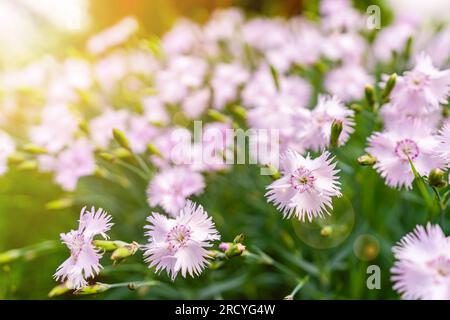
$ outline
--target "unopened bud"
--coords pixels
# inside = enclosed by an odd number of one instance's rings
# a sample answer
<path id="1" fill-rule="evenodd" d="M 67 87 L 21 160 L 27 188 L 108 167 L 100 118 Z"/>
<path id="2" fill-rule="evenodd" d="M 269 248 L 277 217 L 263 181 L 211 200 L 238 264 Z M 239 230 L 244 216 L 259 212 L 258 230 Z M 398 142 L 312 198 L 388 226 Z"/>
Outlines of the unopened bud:
<path id="1" fill-rule="evenodd" d="M 331 127 L 330 144 L 331 147 L 337 147 L 339 144 L 339 138 L 342 132 L 343 128 L 343 122 L 340 120 L 335 120 L 337 119 L 333 120 Z"/>
<path id="2" fill-rule="evenodd" d="M 447 183 L 444 178 L 444 171 L 443 171 L 440 169 L 436 168 L 431 170 L 428 177 L 428 181 L 429 185 L 433 187 L 440 188 L 447 186 Z"/>
<path id="3" fill-rule="evenodd" d="M 122 147 L 128 150 L 131 150 L 129 142 L 124 133 L 120 130 L 115 128 L 114 130 L 113 128 L 113 136 L 116 142 Z"/>
<path id="4" fill-rule="evenodd" d="M 109 153 L 105 152 L 101 152 L 100 154 L 99 152 L 99 157 L 106 161 L 111 162 L 113 162 L 115 158 L 115 156 Z"/>
<path id="5" fill-rule="evenodd" d="M 321 229 L 320 234 L 323 237 L 327 237 L 331 236 L 333 232 L 333 228 L 330 226 L 326 226 Z"/>
<path id="6" fill-rule="evenodd" d="M 240 234 L 236 236 L 233 241 L 234 244 L 241 243 L 243 243 L 245 239 L 245 238 L 244 234 Z"/>
<path id="7" fill-rule="evenodd" d="M 134 243 L 123 245 L 125 246 L 120 247 L 115 250 L 114 251 L 111 256 L 111 260 L 118 262 L 122 261 L 122 260 L 131 256 L 135 254 L 139 248 L 139 244 L 135 242 L 132 242 Z"/>
<path id="8" fill-rule="evenodd" d="M 350 109 L 354 111 L 356 113 L 358 113 L 362 111 L 363 110 L 363 106 L 362 106 L 359 104 L 352 104 L 351 106 L 350 104 Z"/>
<path id="9" fill-rule="evenodd" d="M 397 76 L 395 73 L 391 75 L 387 81 L 384 89 L 382 93 L 382 96 L 383 102 L 387 102 L 389 99 L 391 93 L 396 84 Z"/>
<path id="10" fill-rule="evenodd" d="M 90 133 L 90 131 L 88 123 L 85 121 L 83 121 L 79 123 L 79 129 L 84 133 L 87 135 L 91 134 Z"/>
<path id="11" fill-rule="evenodd" d="M 229 248 L 225 253 L 225 254 L 228 258 L 232 258 L 235 257 L 242 255 L 246 248 L 245 246 L 240 243 L 234 244 L 235 243 L 231 244 Z"/>
<path id="12" fill-rule="evenodd" d="M 89 286 L 84 287 L 79 289 L 74 292 L 74 295 L 91 295 L 101 293 L 106 291 L 110 289 L 110 285 L 101 283 L 96 283 L 96 284 Z"/>
<path id="13" fill-rule="evenodd" d="M 13 249 L 2 253 L 0 253 L 0 265 L 2 264 L 6 264 L 12 262 L 16 260 L 22 256 L 22 252 L 21 251 L 17 249 Z"/>
<path id="14" fill-rule="evenodd" d="M 31 154 L 40 155 L 48 153 L 46 149 L 33 144 L 26 144 L 28 145 L 24 145 L 22 148 L 23 151 Z"/>
<path id="15" fill-rule="evenodd" d="M 117 148 L 113 151 L 115 156 L 116 157 L 120 159 L 129 159 L 133 157 L 132 153 L 127 149 L 125 148 Z"/>
<path id="16" fill-rule="evenodd" d="M 32 160 L 25 160 L 17 166 L 17 169 L 23 171 L 30 171 L 35 170 L 38 168 L 38 164 L 36 161 Z"/>
<path id="17" fill-rule="evenodd" d="M 106 251 L 113 251 L 119 248 L 119 243 L 115 241 L 101 240 L 93 240 L 92 243 L 96 248 Z"/>
<path id="18" fill-rule="evenodd" d="M 63 198 L 51 201 L 46 204 L 45 207 L 48 210 L 59 210 L 71 207 L 74 203 L 74 201 L 72 198 L 66 197 L 68 198 Z"/>
<path id="19" fill-rule="evenodd" d="M 220 122 L 227 123 L 229 122 L 229 118 L 221 113 L 215 110 L 208 110 L 207 114 L 208 114 L 209 118 L 210 117 L 214 120 Z"/>
<path id="20" fill-rule="evenodd" d="M 279 75 L 277 71 L 273 65 L 270 65 L 270 70 L 275 86 L 278 92 L 280 90 L 280 86 Z"/>
<path id="21" fill-rule="evenodd" d="M 368 84 L 365 88 L 365 95 L 366 101 L 369 107 L 373 108 L 375 105 L 375 92 L 373 86 L 369 85 Z"/>
<path id="22" fill-rule="evenodd" d="M 244 107 L 240 106 L 234 106 L 233 109 L 233 113 L 234 113 L 240 117 L 240 118 L 245 119 L 246 119 L 247 115 L 247 111 Z"/>
<path id="23" fill-rule="evenodd" d="M 377 160 L 375 160 L 377 159 L 369 154 L 365 154 L 357 158 L 357 160 L 360 165 L 367 166 L 371 166 L 375 164 Z"/>
<path id="24" fill-rule="evenodd" d="M 69 287 L 67 282 L 65 282 L 55 287 L 48 293 L 48 297 L 51 298 L 63 295 L 64 294 L 71 290 L 71 288 Z"/>
<path id="25" fill-rule="evenodd" d="M 147 145 L 147 150 L 150 155 L 154 155 L 160 157 L 162 157 L 162 154 L 156 146 L 150 143 L 150 144 Z"/>

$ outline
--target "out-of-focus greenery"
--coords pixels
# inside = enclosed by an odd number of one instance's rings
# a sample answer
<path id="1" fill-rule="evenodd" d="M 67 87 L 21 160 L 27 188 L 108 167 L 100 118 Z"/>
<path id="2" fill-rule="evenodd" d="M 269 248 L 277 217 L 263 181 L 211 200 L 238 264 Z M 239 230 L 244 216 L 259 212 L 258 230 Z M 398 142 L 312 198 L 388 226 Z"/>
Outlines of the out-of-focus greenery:
<path id="1" fill-rule="evenodd" d="M 397 191 L 386 187 L 383 181 L 373 169 L 359 166 L 355 159 L 363 153 L 366 139 L 379 125 L 370 112 L 362 111 L 356 117 L 357 129 L 346 146 L 335 151 L 341 176 L 344 197 L 335 201 L 335 211 L 320 226 L 313 224 L 301 224 L 292 220 L 283 220 L 280 213 L 264 200 L 265 186 L 272 182 L 270 177 L 259 175 L 259 167 L 236 165 L 227 174 L 217 173 L 208 175 L 206 192 L 197 199 L 213 218 L 224 241 L 231 241 L 238 233 L 244 233 L 249 251 L 261 258 L 242 257 L 231 259 L 217 270 L 207 269 L 200 278 L 183 280 L 180 276 L 173 284 L 164 274 L 157 276 L 143 264 L 141 253 L 117 266 L 112 266 L 107 255 L 103 258 L 105 267 L 97 281 L 111 283 L 160 279 L 164 284 L 131 291 L 126 288 L 117 288 L 89 298 L 96 299 L 173 298 L 250 298 L 280 299 L 288 295 L 302 278 L 310 277 L 296 297 L 303 299 L 381 299 L 397 298 L 389 279 L 392 261 L 391 246 L 416 225 L 425 222 L 428 213 L 421 197 L 415 192 Z M 82 178 L 72 207 L 59 210 L 50 210 L 45 206 L 48 202 L 63 197 L 62 191 L 52 183 L 49 176 L 35 173 L 12 171 L 0 178 L 0 251 L 27 246 L 48 240 L 58 240 L 60 232 L 66 232 L 76 227 L 79 211 L 83 205 L 101 206 L 113 216 L 115 225 L 110 235 L 114 239 L 144 242 L 143 227 L 150 210 L 145 201 L 145 183 L 130 172 L 122 172 L 129 180 L 125 186 L 100 178 Z M 57 244 L 53 250 L 34 256 L 28 256 L 6 265 L 0 265 L 0 299 L 44 299 L 56 284 L 52 278 L 56 268 L 68 255 L 67 248 Z M 154 12 L 146 11 L 151 7 L 139 7 L 145 2 L 127 1 L 128 7 L 119 1 L 95 0 L 93 10 L 99 28 L 107 25 L 121 16 L 133 13 L 143 21 L 148 30 L 161 34 L 181 12 L 202 21 L 214 6 L 208 1 L 144 1 L 154 6 Z M 302 8 L 314 11 L 317 6 L 317 1 L 255 1 L 243 0 L 237 2 L 249 10 L 275 15 L 299 13 Z M 381 269 L 382 281 L 380 290 L 369 290 L 366 285 L 368 265 L 378 265 Z M 334 230 L 328 238 L 320 235 L 323 225 L 331 226 Z M 362 242 L 360 235 L 372 235 L 376 242 Z M 220 5 L 236 4 L 234 1 L 216 1 Z M 370 1 L 356 1 L 361 8 Z"/>

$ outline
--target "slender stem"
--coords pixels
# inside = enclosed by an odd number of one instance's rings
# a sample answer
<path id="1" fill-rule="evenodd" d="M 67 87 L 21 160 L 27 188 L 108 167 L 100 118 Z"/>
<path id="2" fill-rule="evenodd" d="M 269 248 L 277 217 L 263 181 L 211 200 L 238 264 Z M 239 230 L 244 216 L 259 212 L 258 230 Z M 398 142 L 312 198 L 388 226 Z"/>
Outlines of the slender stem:
<path id="1" fill-rule="evenodd" d="M 140 155 L 133 153 L 134 157 L 137 161 L 141 167 L 144 172 L 149 176 L 151 176 L 151 170 L 147 164 Z"/>
<path id="2" fill-rule="evenodd" d="M 440 214 L 440 224 L 443 229 L 444 229 L 445 219 L 445 210 L 446 204 L 444 204 L 441 196 L 437 188 L 433 187 L 432 188 L 436 196 L 437 201 L 439 206 Z"/>
<path id="3" fill-rule="evenodd" d="M 118 164 L 119 164 L 128 169 L 131 171 L 132 171 L 138 175 L 146 181 L 148 181 L 149 178 L 146 172 L 136 167 L 125 162 L 121 160 L 116 160 Z"/>
<path id="4" fill-rule="evenodd" d="M 129 287 L 131 287 L 131 286 L 135 289 L 142 287 L 149 286 L 153 286 L 158 285 L 162 282 L 154 280 L 150 280 L 148 281 L 132 282 L 128 282 L 112 284 L 108 284 L 109 288 Z"/>
<path id="5" fill-rule="evenodd" d="M 291 296 L 293 299 L 298 292 L 309 280 L 309 276 L 305 276 L 304 278 L 300 279 L 297 285 L 289 295 L 290 298 Z"/>

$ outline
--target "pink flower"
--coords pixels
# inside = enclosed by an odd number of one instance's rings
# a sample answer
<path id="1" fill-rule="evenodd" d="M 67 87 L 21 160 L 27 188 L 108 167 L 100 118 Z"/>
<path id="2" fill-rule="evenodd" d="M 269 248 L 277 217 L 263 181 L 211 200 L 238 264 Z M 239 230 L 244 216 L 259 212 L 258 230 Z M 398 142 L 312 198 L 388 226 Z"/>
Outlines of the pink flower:
<path id="1" fill-rule="evenodd" d="M 334 70 L 327 74 L 325 81 L 325 87 L 327 91 L 345 101 L 349 101 L 362 99 L 364 95 L 365 86 L 374 82 L 366 71 L 359 65 L 352 63 L 348 63 Z"/>
<path id="2" fill-rule="evenodd" d="M 297 114 L 298 119 L 297 122 L 299 127 L 297 137 L 301 145 L 306 149 L 310 149 L 316 151 L 322 150 L 328 146 L 330 142 L 331 126 L 334 120 L 340 120 L 343 124 L 343 130 L 339 138 L 339 145 L 345 144 L 349 138 L 350 134 L 354 131 L 354 123 L 353 119 L 354 115 L 354 111 L 346 108 L 340 100 L 335 96 L 327 96 L 323 95 L 319 97 L 317 106 L 308 114 L 307 110 Z"/>
<path id="3" fill-rule="evenodd" d="M 41 122 L 38 126 L 34 126 L 30 130 L 31 141 L 35 144 L 44 148 L 50 152 L 57 152 L 71 143 L 74 137 L 74 134 L 78 128 L 78 120 L 71 112 L 67 106 L 63 105 L 52 105 L 47 107 L 42 111 Z"/>
<path id="4" fill-rule="evenodd" d="M 271 184 L 267 187 L 268 191 L 266 194 L 268 201 L 273 203 L 282 213 L 285 218 L 289 218 L 294 214 L 300 221 L 305 221 L 306 216 L 310 222 L 317 217 L 324 217 L 324 213 L 330 214 L 328 210 L 332 209 L 332 197 L 337 196 L 341 196 L 337 173 L 336 164 L 331 162 L 333 159 L 329 153 L 325 152 L 319 157 L 312 159 L 308 155 L 306 158 L 294 151 L 290 150 L 281 158 L 281 171 L 282 177 Z"/>
<path id="5" fill-rule="evenodd" d="M 162 100 L 156 96 L 145 96 L 142 98 L 142 102 L 144 109 L 144 114 L 147 120 L 152 123 L 168 124 L 170 120 L 169 116 Z"/>
<path id="6" fill-rule="evenodd" d="M 114 110 L 109 108 L 99 116 L 90 121 L 90 131 L 92 140 L 95 145 L 103 148 L 107 148 L 109 144 L 113 137 L 113 129 L 118 129 L 125 132 L 127 123 L 129 116 L 129 112 L 126 110 Z"/>
<path id="7" fill-rule="evenodd" d="M 130 143 L 132 150 L 136 153 L 142 153 L 146 151 L 147 146 L 151 141 L 159 133 L 159 129 L 151 124 L 146 118 L 145 116 L 137 115 L 132 115 L 129 119 L 129 123 L 128 128 L 125 133 Z"/>
<path id="8" fill-rule="evenodd" d="M 438 145 L 438 141 L 437 137 L 433 135 L 429 127 L 409 122 L 401 122 L 382 132 L 375 133 L 368 139 L 369 145 L 367 152 L 374 156 L 378 160 L 374 167 L 385 180 L 388 186 L 396 188 L 406 187 L 408 189 L 412 188 L 412 183 L 414 179 L 414 175 L 411 169 L 408 158 L 412 161 L 416 169 L 420 175 L 428 175 L 431 169 L 436 168 L 445 168 L 445 162 L 442 158 L 438 156 L 435 150 Z"/>
<path id="9" fill-rule="evenodd" d="M 409 37 L 413 36 L 416 30 L 413 24 L 407 21 L 399 21 L 392 25 L 384 28 L 379 32 L 376 38 L 374 45 L 374 53 L 376 58 L 382 62 L 387 62 L 393 57 L 393 53 L 401 54 L 405 50 L 405 46 Z"/>
<path id="10" fill-rule="evenodd" d="M 55 181 L 67 191 L 73 191 L 76 187 L 78 180 L 82 177 L 92 175 L 96 169 L 94 154 L 93 155 L 94 148 L 87 140 L 81 139 L 72 144 L 71 146 L 60 153 L 57 157 L 53 165 L 56 172 Z"/>
<path id="11" fill-rule="evenodd" d="M 162 41 L 162 46 L 165 53 L 171 56 L 182 54 L 186 54 L 190 53 L 195 47 L 198 43 L 201 35 L 201 30 L 199 26 L 191 21 L 186 19 L 182 19 L 174 25 L 172 29 L 163 36 Z"/>
<path id="12" fill-rule="evenodd" d="M 70 250 L 71 256 L 57 268 L 54 278 L 58 281 L 63 281 L 68 280 L 73 289 L 78 289 L 87 285 L 87 279 L 92 278 L 98 273 L 102 267 L 100 264 L 100 260 L 103 254 L 92 245 L 93 238 L 97 235 L 101 235 L 105 239 L 109 238 L 106 234 L 112 226 L 111 217 L 101 208 L 96 211 L 93 206 L 91 211 L 87 211 L 85 206 L 80 213 L 79 228 L 76 230 L 72 230 L 68 233 L 60 235 L 62 241 Z"/>
<path id="13" fill-rule="evenodd" d="M 244 67 L 236 63 L 231 64 L 218 64 L 215 68 L 211 82 L 214 93 L 214 108 L 218 109 L 222 109 L 226 104 L 231 102 L 237 99 L 238 93 L 238 87 L 245 83 L 249 77 L 249 73 Z"/>
<path id="14" fill-rule="evenodd" d="M 161 172 L 153 178 L 148 187 L 147 192 L 149 205 L 153 207 L 159 205 L 167 212 L 173 216 L 176 216 L 185 205 L 187 198 L 193 195 L 198 195 L 202 193 L 205 187 L 203 176 L 186 168 L 179 167 L 167 169 Z"/>
<path id="15" fill-rule="evenodd" d="M 271 74 L 270 69 L 266 66 L 262 66 L 249 80 L 245 88 L 242 93 L 242 99 L 245 106 L 249 108 L 260 107 L 277 107 L 283 105 L 287 107 L 297 108 L 306 106 L 310 99 L 312 89 L 309 83 L 299 77 L 293 76 L 280 76 L 279 78 L 280 90 L 277 90 L 274 80 Z"/>
<path id="16" fill-rule="evenodd" d="M 408 110 L 417 111 L 423 110 L 432 111 L 438 109 L 441 103 L 446 103 L 448 95 L 450 91 L 450 69 L 442 71 L 437 70 L 432 64 L 431 58 L 424 54 L 420 54 L 417 59 L 416 66 L 410 71 L 404 73 L 404 75 L 397 78 L 397 83 L 391 94 L 391 100 L 393 104 L 397 104 L 399 108 L 399 112 L 408 112 Z"/>
<path id="17" fill-rule="evenodd" d="M 184 278 L 188 273 L 191 277 L 198 276 L 207 265 L 208 252 L 208 248 L 212 246 L 211 242 L 220 239 L 219 235 L 212 220 L 203 209 L 202 206 L 189 201 L 181 210 L 175 219 L 169 219 L 162 215 L 154 212 L 147 220 L 150 224 L 144 227 L 148 230 L 145 234 L 149 237 L 149 242 L 144 253 L 145 261 L 152 267 L 156 267 L 156 272 L 166 270 L 167 274 L 174 280 L 180 271 Z"/>
<path id="18" fill-rule="evenodd" d="M 195 119 L 201 116 L 208 107 L 210 102 L 211 94 L 210 90 L 207 88 L 200 90 L 196 91 L 187 96 L 183 102 L 182 108 L 187 117 L 191 119 Z"/>
<path id="19" fill-rule="evenodd" d="M 10 136 L 6 133 L 2 131 L 0 131 L 0 176 L 4 174 L 6 172 L 7 168 L 8 157 L 14 153 L 16 148 L 15 143 Z"/>
<path id="20" fill-rule="evenodd" d="M 399 292 L 404 299 L 437 300 L 450 300 L 450 238 L 445 236 L 441 228 L 437 225 L 431 225 L 429 222 L 426 228 L 420 225 L 416 226 L 415 230 L 402 238 L 392 250 L 396 259 L 395 265 L 391 268 L 392 277 L 391 278 L 394 283 L 393 288 Z"/>

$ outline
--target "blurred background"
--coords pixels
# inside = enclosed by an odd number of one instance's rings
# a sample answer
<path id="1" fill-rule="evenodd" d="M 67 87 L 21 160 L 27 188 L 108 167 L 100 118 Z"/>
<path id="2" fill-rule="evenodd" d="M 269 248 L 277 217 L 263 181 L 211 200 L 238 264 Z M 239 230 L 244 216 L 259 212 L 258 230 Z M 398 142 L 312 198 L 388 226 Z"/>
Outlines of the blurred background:
<path id="1" fill-rule="evenodd" d="M 317 11 L 318 1 L 300 0 L 137 0 L 0 0 L 0 72 L 27 64 L 46 55 L 63 56 L 72 49 L 83 49 L 89 36 L 115 23 L 125 16 L 133 15 L 139 20 L 145 33 L 160 35 L 169 29 L 177 18 L 183 15 L 199 22 L 205 22 L 213 10 L 223 7 L 236 6 L 244 8 L 248 15 L 288 16 Z M 407 230 L 414 225 L 414 219 L 400 217 L 400 212 L 421 212 L 413 204 L 401 205 L 396 200 L 404 195 L 386 188 L 374 171 L 365 171 L 354 176 L 348 175 L 348 190 L 344 191 L 352 200 L 345 200 L 336 206 L 350 213 L 349 224 L 355 223 L 361 232 L 354 233 L 344 246 L 332 252 L 311 253 L 318 260 L 331 256 L 336 258 L 336 274 L 340 277 L 333 287 L 323 290 L 312 285 L 308 289 L 307 296 L 313 298 L 343 297 L 348 298 L 396 298 L 390 287 L 388 276 L 383 277 L 384 292 L 368 292 L 364 289 L 366 264 L 353 257 L 343 267 L 340 260 L 351 252 L 357 236 L 366 233 L 370 221 L 370 233 L 379 235 L 375 250 L 381 250 L 386 270 L 391 262 L 389 257 L 390 245 L 401 236 L 403 228 L 397 228 L 400 219 Z M 57 240 L 60 233 L 74 228 L 80 208 L 70 208 L 62 210 L 46 210 L 46 203 L 62 196 L 62 191 L 43 174 L 12 171 L 0 178 L 0 252 L 13 248 L 23 247 L 47 240 Z M 276 251 L 268 242 L 282 242 L 288 247 L 299 247 L 302 242 L 286 234 L 283 230 L 292 230 L 291 222 L 283 221 L 271 206 L 260 207 L 239 203 L 240 190 L 256 189 L 245 182 L 264 179 L 255 172 L 240 172 L 221 178 L 202 200 L 205 207 L 212 211 L 241 212 L 233 218 L 236 223 L 227 231 L 225 225 L 223 232 L 228 238 L 243 230 L 237 230 L 240 226 L 255 233 L 253 240 L 258 246 Z M 182 284 L 178 295 L 168 289 L 160 294 L 145 296 L 153 298 L 182 297 L 213 298 L 225 291 L 224 297 L 239 298 L 248 297 L 281 298 L 292 289 L 268 269 L 262 268 L 252 273 L 251 266 L 241 266 L 233 261 L 236 265 L 230 272 L 230 282 L 214 284 L 213 276 L 208 278 L 209 284 L 191 283 L 185 286 L 205 286 L 197 291 L 184 290 Z M 43 257 L 27 257 L 27 263 L 16 263 L 0 267 L 0 299 L 43 299 L 55 284 L 51 276 L 56 268 L 67 255 L 66 251 L 57 249 L 54 254 L 47 254 Z M 446 19 L 449 13 L 447 0 L 426 1 L 373 1 L 354 1 L 356 6 L 364 11 L 369 4 L 380 4 L 383 8 L 382 22 L 388 23 L 393 11 L 414 10 L 423 18 L 438 15 Z M 95 204 L 102 204 L 108 209 L 126 215 L 127 211 L 136 209 L 125 207 L 115 208 L 99 195 L 108 187 L 99 183 L 96 187 L 99 194 Z M 142 219 L 148 214 L 145 210 L 135 217 L 136 221 L 128 222 L 129 228 L 142 227 Z M 97 298 L 114 298 L 133 297 L 122 291 L 118 290 L 111 294 Z M 122 271 L 127 274 L 146 273 L 144 266 Z M 367 220 L 354 222 L 353 206 L 357 215 L 364 210 Z M 361 151 L 348 149 L 346 156 L 349 161 Z M 360 185 L 370 185 L 372 190 L 361 195 Z M 373 194 L 385 200 L 378 209 Z M 222 193 L 228 186 L 235 184 L 238 179 L 237 189 Z M 377 215 L 382 214 L 386 216 L 391 213 L 389 220 L 379 221 Z M 257 239 L 257 232 L 264 232 L 268 236 L 264 239 Z M 251 277 L 251 281 L 240 273 L 243 267 Z M 364 241 L 374 244 L 369 236 L 357 242 L 362 245 Z M 108 193 L 116 194 L 120 200 L 120 191 L 108 189 Z M 323 286 L 329 286 L 330 278 L 323 278 Z M 255 217 L 254 212 L 266 212 L 263 217 Z M 294 226 L 301 239 L 303 231 Z M 118 217 L 118 221 L 126 221 L 127 217 Z M 220 204 L 210 200 L 221 198 Z M 292 265 L 304 262 L 291 260 Z M 234 294 L 226 295 L 227 290 L 233 290 Z M 348 270 L 356 271 L 354 275 L 349 274 Z M 390 236 L 396 227 L 397 234 Z M 259 185 L 265 185 L 268 181 L 262 181 Z M 334 291 L 338 285 L 342 291 Z M 354 137 L 363 141 L 364 137 Z M 339 296 L 331 292 L 341 292 Z"/>

